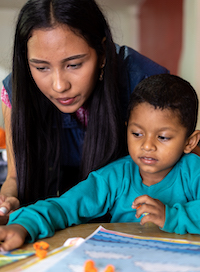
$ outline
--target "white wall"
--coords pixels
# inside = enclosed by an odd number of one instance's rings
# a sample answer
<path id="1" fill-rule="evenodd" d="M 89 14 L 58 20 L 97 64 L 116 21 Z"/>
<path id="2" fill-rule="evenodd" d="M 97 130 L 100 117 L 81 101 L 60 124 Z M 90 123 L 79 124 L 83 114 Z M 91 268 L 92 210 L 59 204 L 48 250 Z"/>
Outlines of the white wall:
<path id="1" fill-rule="evenodd" d="M 97 0 L 102 9 L 102 10 L 109 22 L 113 36 L 114 41 L 120 45 L 126 45 L 131 47 L 138 51 L 139 47 L 139 40 L 138 35 L 139 37 L 138 18 L 139 8 L 140 4 L 145 0 L 135 0 L 129 1 L 133 3 L 129 4 L 123 5 L 123 0 L 120 5 L 118 0 L 116 5 L 112 0 Z"/>
<path id="2" fill-rule="evenodd" d="M 182 53 L 179 70 L 179 75 L 190 82 L 195 89 L 197 93 L 200 101 L 200 0 L 184 0 L 184 16 L 183 39 L 183 46 Z M 199 112 L 197 128 L 200 129 L 200 112 Z"/>

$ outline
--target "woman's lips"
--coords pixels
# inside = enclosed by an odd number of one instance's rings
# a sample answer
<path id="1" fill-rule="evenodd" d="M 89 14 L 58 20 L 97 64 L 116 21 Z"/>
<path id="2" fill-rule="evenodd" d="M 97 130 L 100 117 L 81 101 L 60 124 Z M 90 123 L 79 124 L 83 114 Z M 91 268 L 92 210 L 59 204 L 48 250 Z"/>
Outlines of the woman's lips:
<path id="1" fill-rule="evenodd" d="M 76 99 L 76 97 L 72 97 L 74 98 L 61 98 L 57 99 L 58 102 L 63 105 L 70 105 L 74 103 Z"/>

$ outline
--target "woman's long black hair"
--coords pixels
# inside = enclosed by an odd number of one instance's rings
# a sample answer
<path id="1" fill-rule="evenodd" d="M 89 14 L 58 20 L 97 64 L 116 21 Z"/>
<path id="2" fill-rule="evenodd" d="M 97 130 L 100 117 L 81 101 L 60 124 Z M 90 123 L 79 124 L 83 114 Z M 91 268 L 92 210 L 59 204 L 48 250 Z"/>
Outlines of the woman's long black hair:
<path id="1" fill-rule="evenodd" d="M 81 35 L 91 47 L 95 49 L 99 57 L 105 54 L 106 62 L 104 69 L 104 77 L 103 81 L 98 81 L 95 88 L 88 102 L 89 112 L 89 121 L 84 141 L 81 168 L 81 179 L 86 178 L 89 172 L 99 168 L 119 157 L 124 153 L 124 127 L 119 100 L 118 81 L 116 53 L 115 47 L 110 30 L 105 18 L 94 0 L 29 0 L 22 9 L 19 15 L 16 28 L 13 59 L 13 79 L 12 84 L 13 88 L 12 99 L 12 136 L 13 146 L 16 162 L 17 176 L 19 199 L 22 204 L 29 203 L 38 199 L 48 196 L 48 190 L 50 178 L 48 174 L 50 167 L 59 169 L 60 159 L 60 130 L 61 126 L 60 113 L 56 107 L 40 92 L 32 78 L 29 68 L 27 58 L 27 43 L 34 29 L 46 29 L 54 27 L 59 24 L 65 24 L 78 35 Z M 105 37 L 105 46 L 102 42 Z M 57 129 L 55 134 L 55 127 L 55 123 Z"/>

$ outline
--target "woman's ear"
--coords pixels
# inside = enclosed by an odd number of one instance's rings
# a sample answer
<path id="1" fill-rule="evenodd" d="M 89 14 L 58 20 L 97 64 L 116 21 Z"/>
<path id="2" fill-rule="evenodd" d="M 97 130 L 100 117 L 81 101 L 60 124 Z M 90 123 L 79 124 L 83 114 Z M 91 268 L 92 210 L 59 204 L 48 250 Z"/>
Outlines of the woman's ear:
<path id="1" fill-rule="evenodd" d="M 187 140 L 186 145 L 184 149 L 184 153 L 188 154 L 189 153 L 196 147 L 200 139 L 200 130 L 195 130 L 189 137 Z"/>
<path id="2" fill-rule="evenodd" d="M 103 38 L 101 43 L 102 43 L 104 50 L 105 52 L 106 46 L 106 37 Z"/>

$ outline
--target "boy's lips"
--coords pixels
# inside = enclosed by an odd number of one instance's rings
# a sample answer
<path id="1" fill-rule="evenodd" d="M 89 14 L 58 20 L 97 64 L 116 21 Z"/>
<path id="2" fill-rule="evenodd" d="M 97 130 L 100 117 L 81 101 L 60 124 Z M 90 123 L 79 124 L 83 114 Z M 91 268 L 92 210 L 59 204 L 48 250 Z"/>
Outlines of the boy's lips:
<path id="1" fill-rule="evenodd" d="M 142 156 L 138 158 L 144 163 L 147 164 L 151 165 L 149 164 L 155 164 L 158 160 L 152 157 L 144 156 Z"/>

